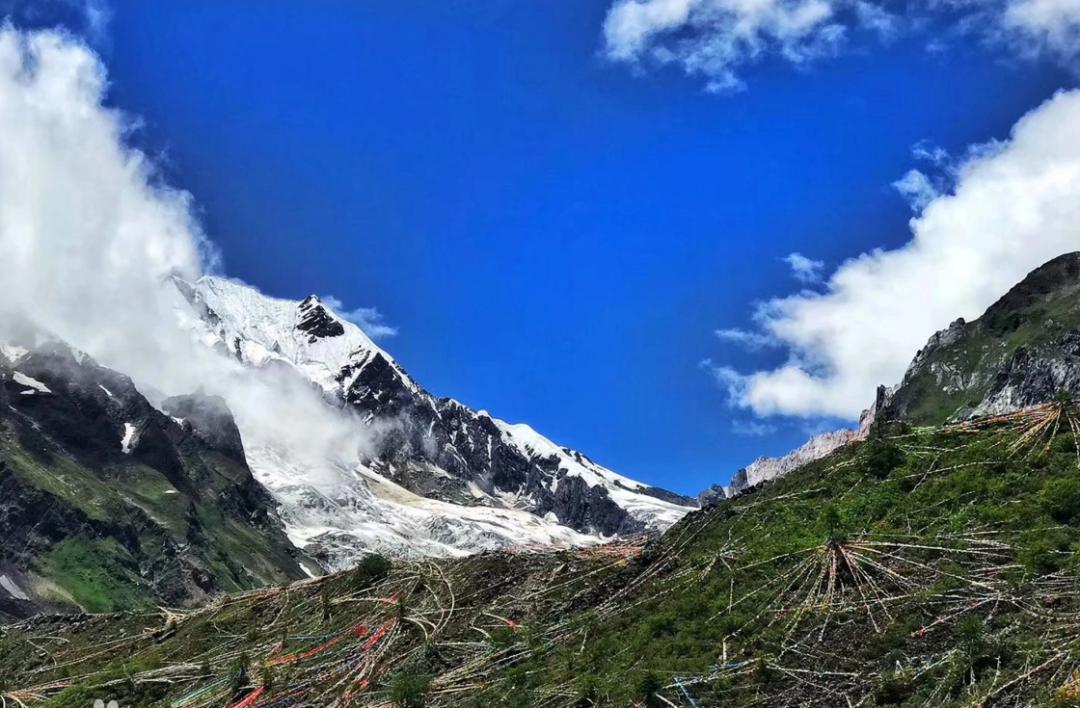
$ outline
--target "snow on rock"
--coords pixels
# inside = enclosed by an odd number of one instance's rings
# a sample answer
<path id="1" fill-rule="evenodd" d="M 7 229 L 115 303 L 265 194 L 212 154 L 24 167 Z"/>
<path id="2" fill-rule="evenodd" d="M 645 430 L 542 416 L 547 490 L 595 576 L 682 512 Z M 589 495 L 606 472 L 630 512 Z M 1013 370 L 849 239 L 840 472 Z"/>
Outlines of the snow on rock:
<path id="1" fill-rule="evenodd" d="M 416 495 L 356 461 L 310 458 L 279 447 L 274 441 L 248 439 L 246 446 L 248 461 L 257 480 L 268 488 L 281 505 L 280 512 L 291 542 L 325 561 L 330 570 L 346 569 L 368 553 L 377 552 L 398 556 L 455 556 L 525 544 L 540 544 L 566 547 L 593 544 L 600 540 L 517 509 L 460 505 Z"/>
<path id="2" fill-rule="evenodd" d="M 417 388 L 388 354 L 374 343 L 358 326 L 336 315 L 313 294 L 301 302 L 270 297 L 245 284 L 224 278 L 205 276 L 192 284 L 174 278 L 177 287 L 195 311 L 182 312 L 183 323 L 199 331 L 204 342 L 223 350 L 243 363 L 260 368 L 275 361 L 293 367 L 329 394 L 340 395 L 347 390 L 363 368 L 378 355 L 384 357 L 413 387 Z M 347 369 L 348 376 L 340 377 Z"/>
<path id="3" fill-rule="evenodd" d="M 21 392 L 24 395 L 33 395 L 38 393 L 45 394 L 53 393 L 46 385 L 39 381 L 16 370 L 13 374 L 12 379 L 15 383 L 28 389 Z"/>
<path id="4" fill-rule="evenodd" d="M 0 589 L 3 589 L 9 596 L 19 600 L 27 601 L 31 598 L 10 578 L 5 574 L 0 574 Z"/>
<path id="5" fill-rule="evenodd" d="M 689 507 L 647 495 L 648 486 L 619 474 L 594 462 L 583 454 L 558 446 L 526 424 L 510 424 L 497 419 L 491 419 L 501 429 L 506 439 L 524 451 L 541 457 L 557 459 L 559 466 L 567 475 L 583 479 L 589 487 L 603 487 L 614 501 L 634 518 L 645 523 L 649 527 L 667 529 L 687 513 Z"/>
<path id="6" fill-rule="evenodd" d="M 0 344 L 0 357 L 2 357 L 12 364 L 17 364 L 18 360 L 28 353 L 28 351 L 25 347 L 9 344 Z"/>
<path id="7" fill-rule="evenodd" d="M 135 424 L 128 422 L 124 424 L 124 431 L 121 442 L 121 449 L 124 454 L 130 454 L 138 441 L 138 429 Z"/>
<path id="8" fill-rule="evenodd" d="M 253 369 L 291 370 L 319 388 L 330 407 L 343 410 L 357 430 L 352 445 L 313 458 L 309 451 L 283 448 L 279 440 L 259 439 L 262 432 L 237 419 L 249 464 L 258 480 L 275 495 L 290 538 L 333 567 L 343 567 L 372 550 L 396 554 L 457 555 L 520 544 L 587 545 L 619 533 L 668 528 L 692 508 L 693 502 L 624 477 L 571 450 L 558 446 L 526 425 L 513 425 L 426 392 L 381 348 L 357 326 L 312 295 L 300 302 L 268 297 L 237 281 L 205 276 L 194 283 L 175 279 L 179 322 L 205 344 Z M 373 450 L 357 455 L 357 440 L 378 438 Z"/>

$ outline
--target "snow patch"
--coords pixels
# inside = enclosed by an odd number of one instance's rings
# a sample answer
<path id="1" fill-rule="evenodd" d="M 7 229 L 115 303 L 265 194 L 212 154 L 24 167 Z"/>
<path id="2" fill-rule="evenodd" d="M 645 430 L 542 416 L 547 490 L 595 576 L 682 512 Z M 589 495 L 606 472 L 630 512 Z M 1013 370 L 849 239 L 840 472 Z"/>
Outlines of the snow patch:
<path id="1" fill-rule="evenodd" d="M 12 597 L 19 600 L 28 601 L 30 598 L 16 583 L 5 574 L 0 574 L 0 587 L 4 590 Z"/>
<path id="2" fill-rule="evenodd" d="M 51 394 L 51 390 L 44 384 L 39 381 L 20 372 L 17 371 L 13 373 L 13 382 L 32 390 L 23 391 L 22 395 L 33 395 L 36 393 Z"/>
<path id="3" fill-rule="evenodd" d="M 132 423 L 129 422 L 124 424 L 124 433 L 121 442 L 121 446 L 123 454 L 130 454 L 135 444 L 137 444 L 137 438 L 138 428 Z"/>
<path id="4" fill-rule="evenodd" d="M 7 361 L 14 365 L 20 359 L 28 353 L 27 349 L 21 346 L 5 344 L 0 344 L 0 355 L 7 359 Z"/>
<path id="5" fill-rule="evenodd" d="M 584 455 L 559 446 L 540 434 L 527 424 L 510 424 L 496 418 L 489 417 L 502 432 L 504 440 L 530 457 L 556 458 L 560 469 L 570 476 L 580 477 L 591 487 L 604 487 L 613 501 L 628 512 L 630 516 L 656 529 L 665 530 L 693 509 L 663 500 L 644 493 L 648 489 L 646 485 L 619 474 L 592 461 Z M 552 491 L 557 487 L 558 479 L 552 479 L 550 483 Z"/>

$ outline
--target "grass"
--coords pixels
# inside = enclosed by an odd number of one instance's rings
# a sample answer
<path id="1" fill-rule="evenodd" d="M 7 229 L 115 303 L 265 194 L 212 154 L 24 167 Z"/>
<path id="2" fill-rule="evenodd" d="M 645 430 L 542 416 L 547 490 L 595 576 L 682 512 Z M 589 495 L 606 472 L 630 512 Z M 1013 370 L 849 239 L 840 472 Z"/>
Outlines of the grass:
<path id="1" fill-rule="evenodd" d="M 147 601 L 138 579 L 138 567 L 133 557 L 113 539 L 82 540 L 77 538 L 63 541 L 55 546 L 42 561 L 42 571 L 73 598 L 87 612 L 108 612 L 147 605 Z"/>
<path id="2" fill-rule="evenodd" d="M 441 561 L 367 561 L 357 570 L 299 584 L 221 599 L 204 609 L 183 615 L 103 616 L 77 623 L 61 618 L 9 631 L 0 642 L 0 674 L 11 676 L 22 699 L 44 704 L 68 691 L 102 697 L 128 675 L 118 700 L 144 705 L 210 706 L 228 702 L 229 667 L 243 651 L 252 665 L 240 694 L 257 688 L 265 664 L 272 683 L 255 705 L 282 705 L 290 700 L 321 705 L 384 705 L 392 699 L 431 706 L 713 705 L 1070 705 L 1080 673 L 1080 481 L 1074 433 L 1067 425 L 1033 429 L 1000 421 L 976 427 L 882 428 L 866 443 L 851 445 L 760 490 L 696 512 L 633 554 L 614 549 L 521 555 L 491 554 Z M 19 649 L 30 640 L 47 649 L 52 659 Z"/>

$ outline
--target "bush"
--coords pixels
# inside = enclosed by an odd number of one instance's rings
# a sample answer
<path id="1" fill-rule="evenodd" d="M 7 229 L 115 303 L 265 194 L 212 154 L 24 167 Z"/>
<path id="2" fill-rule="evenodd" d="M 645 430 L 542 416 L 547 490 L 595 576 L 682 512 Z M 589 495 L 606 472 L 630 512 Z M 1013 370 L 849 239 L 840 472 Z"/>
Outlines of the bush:
<path id="1" fill-rule="evenodd" d="M 876 705 L 895 705 L 902 704 L 914 694 L 915 687 L 912 672 L 897 670 L 882 674 L 878 679 L 875 687 L 874 696 Z"/>
<path id="2" fill-rule="evenodd" d="M 981 619 L 973 615 L 965 615 L 960 621 L 957 628 L 957 636 L 961 649 L 971 662 L 981 657 L 986 650 L 985 625 Z"/>
<path id="3" fill-rule="evenodd" d="M 1043 488 L 1039 494 L 1040 502 L 1049 514 L 1059 523 L 1068 524 L 1080 518 L 1080 479 L 1074 476 L 1070 476 L 1049 481 Z"/>
<path id="4" fill-rule="evenodd" d="M 642 675 L 637 684 L 637 694 L 648 708 L 658 708 L 663 703 L 657 698 L 657 694 L 663 687 L 663 683 L 655 673 L 647 672 Z"/>
<path id="5" fill-rule="evenodd" d="M 575 683 L 577 687 L 578 697 L 574 704 L 575 708 L 590 708 L 599 705 L 599 682 L 595 675 L 587 673 L 578 677 Z"/>
<path id="6" fill-rule="evenodd" d="M 390 682 L 389 696 L 394 705 L 398 708 L 423 708 L 426 704 L 426 698 L 432 679 L 429 674 L 413 671 L 402 671 L 395 675 Z"/>
<path id="7" fill-rule="evenodd" d="M 826 535 L 828 542 L 833 543 L 842 543 L 846 537 L 846 529 L 843 516 L 840 511 L 839 507 L 834 503 L 829 502 L 824 506 L 819 516 L 818 523 Z"/>
<path id="8" fill-rule="evenodd" d="M 392 569 L 392 562 L 384 556 L 379 554 L 368 554 L 358 563 L 353 572 L 352 584 L 357 589 L 362 589 L 386 577 Z"/>
<path id="9" fill-rule="evenodd" d="M 1061 569 L 1070 558 L 1069 552 L 1073 538 L 1069 531 L 1063 528 L 1052 528 L 1050 529 L 1029 531 L 1021 535 L 1019 558 L 1029 570 L 1039 575 L 1052 573 Z"/>
<path id="10" fill-rule="evenodd" d="M 234 662 L 230 670 L 231 677 L 230 684 L 230 691 L 235 695 L 248 688 L 250 682 L 249 678 L 250 662 L 250 658 L 246 652 L 241 652 Z"/>
<path id="11" fill-rule="evenodd" d="M 895 445 L 881 440 L 871 440 L 867 442 L 864 455 L 868 472 L 873 476 L 879 479 L 884 479 L 895 469 L 906 463 L 906 457 L 903 451 Z"/>

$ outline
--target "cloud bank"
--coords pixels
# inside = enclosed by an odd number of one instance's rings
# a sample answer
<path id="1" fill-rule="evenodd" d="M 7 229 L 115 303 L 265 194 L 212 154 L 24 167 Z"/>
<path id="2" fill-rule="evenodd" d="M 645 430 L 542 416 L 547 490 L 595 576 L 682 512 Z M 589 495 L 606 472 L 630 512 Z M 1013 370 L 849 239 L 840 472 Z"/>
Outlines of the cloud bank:
<path id="1" fill-rule="evenodd" d="M 903 4 L 884 0 L 615 0 L 608 10 L 603 26 L 604 55 L 610 60 L 643 69 L 652 66 L 676 66 L 689 75 L 703 78 L 708 92 L 732 92 L 746 87 L 742 74 L 753 64 L 768 59 L 780 59 L 798 67 L 837 54 L 849 48 L 886 41 L 901 32 L 954 22 L 958 31 L 975 33 L 1027 56 L 1049 55 L 1074 68 L 1080 57 L 1080 2 L 1076 0 L 912 0 Z"/>
<path id="2" fill-rule="evenodd" d="M 1007 140 L 978 146 L 950 170 L 951 188 L 940 194 L 918 189 L 921 207 L 911 222 L 912 239 L 897 250 L 875 250 L 846 261 L 830 276 L 820 293 L 805 291 L 762 304 L 754 314 L 760 336 L 783 344 L 791 355 L 782 366 L 745 375 L 723 366 L 710 367 L 718 383 L 728 390 L 735 404 L 761 415 L 832 416 L 853 419 L 871 402 L 876 385 L 897 383 L 914 354 L 934 332 L 958 317 L 973 319 L 1033 269 L 1052 258 L 1080 248 L 1080 90 L 1062 91 L 1018 121 Z"/>
<path id="3" fill-rule="evenodd" d="M 202 389 L 226 398 L 248 444 L 277 445 L 323 470 L 326 457 L 354 458 L 365 441 L 362 429 L 351 418 L 330 408 L 306 384 L 286 376 L 250 370 L 204 346 L 176 324 L 179 294 L 166 279 L 173 274 L 192 280 L 219 267 L 216 253 L 193 215 L 192 195 L 165 185 L 149 158 L 129 145 L 133 123 L 126 115 L 103 106 L 107 84 L 104 67 L 93 52 L 74 38 L 58 32 L 23 33 L 7 25 L 0 29 L 0 264 L 4 283 L 0 320 L 13 314 L 25 317 L 108 366 L 131 376 L 143 392 L 187 393 Z"/>

